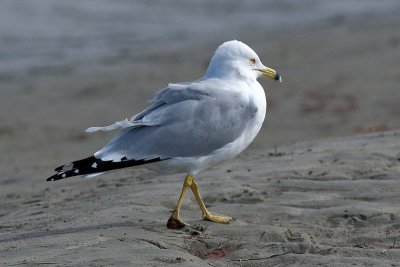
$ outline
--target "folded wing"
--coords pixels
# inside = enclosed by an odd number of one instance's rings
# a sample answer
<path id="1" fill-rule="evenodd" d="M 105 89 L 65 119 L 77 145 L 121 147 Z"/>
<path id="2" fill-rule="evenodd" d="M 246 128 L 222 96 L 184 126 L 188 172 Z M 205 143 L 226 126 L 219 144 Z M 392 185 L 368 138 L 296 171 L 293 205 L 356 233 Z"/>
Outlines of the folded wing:
<path id="1" fill-rule="evenodd" d="M 118 162 L 122 159 L 140 160 L 163 159 L 178 157 L 193 157 L 206 155 L 237 139 L 245 129 L 248 123 L 255 115 L 257 108 L 249 99 L 237 92 L 207 86 L 207 83 L 198 82 L 194 84 L 171 84 L 166 88 L 157 93 L 151 100 L 151 104 L 147 109 L 128 120 L 111 125 L 98 130 L 109 130 L 119 128 L 124 129 L 99 151 L 95 153 L 95 157 L 102 160 Z"/>

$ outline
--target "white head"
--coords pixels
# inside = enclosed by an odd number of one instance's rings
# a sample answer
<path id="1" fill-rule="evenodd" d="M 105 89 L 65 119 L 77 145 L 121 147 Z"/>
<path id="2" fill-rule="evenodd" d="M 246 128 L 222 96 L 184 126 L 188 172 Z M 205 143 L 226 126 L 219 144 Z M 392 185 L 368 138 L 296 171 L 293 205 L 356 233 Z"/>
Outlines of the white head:
<path id="1" fill-rule="evenodd" d="M 239 77 L 249 79 L 256 79 L 262 75 L 281 81 L 280 75 L 274 70 L 264 66 L 256 53 L 247 45 L 242 42 L 235 40 L 228 41 L 219 46 L 213 56 L 206 72 L 205 76 L 209 78 L 214 77 Z"/>

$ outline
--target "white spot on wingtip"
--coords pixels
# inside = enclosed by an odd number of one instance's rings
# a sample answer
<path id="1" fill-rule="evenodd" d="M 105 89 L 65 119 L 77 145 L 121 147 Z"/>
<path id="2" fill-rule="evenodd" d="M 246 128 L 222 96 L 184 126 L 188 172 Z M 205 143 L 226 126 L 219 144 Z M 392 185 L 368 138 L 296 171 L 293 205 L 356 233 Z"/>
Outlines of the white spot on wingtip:
<path id="1" fill-rule="evenodd" d="M 55 181 L 54 177 L 53 179 L 52 177 L 51 181 Z"/>
<path id="2" fill-rule="evenodd" d="M 79 173 L 79 169 L 75 169 L 74 172 L 74 173 L 78 174 Z"/>
<path id="3" fill-rule="evenodd" d="M 65 178 L 66 176 L 66 174 L 64 172 L 62 175 L 62 178 Z"/>
<path id="4" fill-rule="evenodd" d="M 97 163 L 95 162 L 90 166 L 93 168 L 97 168 Z"/>

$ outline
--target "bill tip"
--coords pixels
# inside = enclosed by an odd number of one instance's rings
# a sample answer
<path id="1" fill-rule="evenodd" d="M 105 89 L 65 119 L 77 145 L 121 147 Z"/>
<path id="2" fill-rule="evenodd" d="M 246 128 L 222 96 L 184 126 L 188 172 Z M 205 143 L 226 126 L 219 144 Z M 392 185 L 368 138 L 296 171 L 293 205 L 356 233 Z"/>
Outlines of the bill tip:
<path id="1" fill-rule="evenodd" d="M 280 82 L 282 82 L 282 76 L 278 73 L 277 72 L 274 78 L 274 80 L 276 80 Z"/>

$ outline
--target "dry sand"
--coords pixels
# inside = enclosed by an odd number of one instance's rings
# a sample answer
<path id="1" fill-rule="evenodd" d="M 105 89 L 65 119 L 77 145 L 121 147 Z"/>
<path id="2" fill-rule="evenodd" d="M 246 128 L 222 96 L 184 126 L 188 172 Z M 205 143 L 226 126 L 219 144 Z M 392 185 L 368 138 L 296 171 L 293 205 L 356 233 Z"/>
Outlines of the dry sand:
<path id="1" fill-rule="evenodd" d="M 53 266 L 99 266 L 120 265 L 157 266 L 161 265 L 196 266 L 266 266 L 271 265 L 400 266 L 399 160 L 400 154 L 399 131 L 326 140 L 295 143 L 289 142 L 377 131 L 386 131 L 400 128 L 399 90 L 400 76 L 398 65 L 400 42 L 400 24 L 399 9 L 383 14 L 345 15 L 326 18 L 310 24 L 284 25 L 276 30 L 243 26 L 237 34 L 228 31 L 205 36 L 192 43 L 189 39 L 145 50 L 124 48 L 85 64 L 80 61 L 61 61 L 56 64 L 41 63 L 30 65 L 22 71 L 0 71 L 0 143 L 0 265 Z M 178 197 L 184 175 L 164 175 L 144 167 L 112 173 L 92 180 L 73 178 L 55 183 L 44 182 L 55 167 L 70 160 L 86 156 L 100 147 L 111 136 L 106 134 L 85 135 L 81 131 L 90 126 L 104 125 L 130 116 L 144 107 L 149 94 L 169 83 L 196 79 L 202 75 L 214 49 L 223 41 L 235 38 L 243 40 L 256 50 L 266 64 L 283 72 L 284 82 L 280 84 L 265 80 L 260 81 L 267 90 L 269 109 L 264 127 L 252 146 L 239 158 L 200 174 L 198 178 L 204 198 L 212 211 L 232 216 L 237 219 L 227 226 L 201 221 L 200 213 L 193 199 L 185 201 L 183 216 L 193 226 L 177 231 L 166 230 L 165 223 Z M 278 144 L 277 152 L 271 148 Z"/>
<path id="2" fill-rule="evenodd" d="M 205 201 L 213 212 L 231 215 L 236 219 L 226 226 L 200 220 L 200 212 L 193 197 L 187 198 L 182 211 L 183 217 L 192 225 L 181 230 L 167 230 L 166 222 L 178 196 L 184 175 L 160 175 L 142 168 L 123 171 L 89 180 L 73 178 L 51 183 L 37 183 L 33 185 L 7 184 L 8 192 L 2 192 L 0 222 L 0 264 L 7 266 L 23 265 L 30 266 L 108 266 L 112 265 L 157 266 L 284 266 L 292 265 L 352 266 L 400 266 L 400 239 L 399 235 L 400 219 L 400 130 L 331 140 L 296 143 L 261 153 L 249 151 L 235 160 L 202 173 L 198 178 Z"/>

